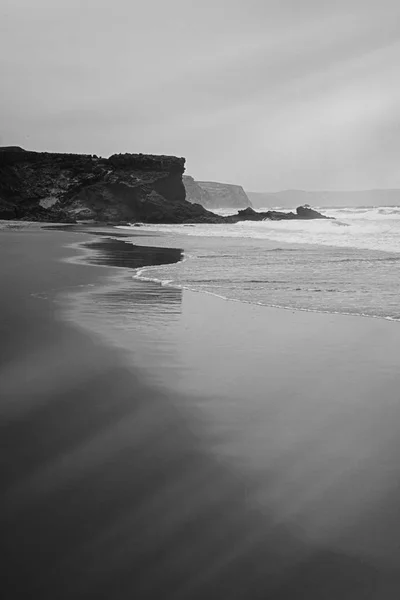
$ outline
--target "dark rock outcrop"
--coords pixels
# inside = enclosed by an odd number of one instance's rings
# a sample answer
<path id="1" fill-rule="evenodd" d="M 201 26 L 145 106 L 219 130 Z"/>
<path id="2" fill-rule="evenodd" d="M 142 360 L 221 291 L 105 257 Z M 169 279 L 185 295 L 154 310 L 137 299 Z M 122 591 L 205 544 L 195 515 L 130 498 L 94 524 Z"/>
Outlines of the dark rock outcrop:
<path id="1" fill-rule="evenodd" d="M 188 202 L 182 178 L 186 159 L 169 156 L 161 156 L 137 154 L 120 154 L 105 158 L 89 155 L 45 153 L 25 151 L 16 147 L 3 149 L 0 153 L 0 219 L 10 219 L 55 222 L 93 221 L 114 224 L 123 222 L 164 223 L 227 223 L 248 220 L 303 218 L 323 218 L 311 209 L 298 213 L 257 213 L 249 207 L 232 217 L 223 218 L 208 211 L 201 204 Z"/>
<path id="2" fill-rule="evenodd" d="M 329 218 L 327 217 L 322 215 L 317 211 L 313 209 L 308 205 L 305 205 L 297 207 L 296 212 L 297 216 L 302 219 L 312 219 Z"/>
<path id="3" fill-rule="evenodd" d="M 0 218 L 62 222 L 89 220 L 104 222 L 136 221 L 177 223 L 213 219 L 214 215 L 207 212 L 202 206 L 189 204 L 185 198 L 185 191 L 182 181 L 185 159 L 168 156 L 133 154 L 114 155 L 107 159 L 89 155 L 43 153 L 13 150 L 0 152 Z"/>
<path id="4" fill-rule="evenodd" d="M 251 221 L 276 220 L 311 219 L 328 219 L 330 218 L 323 215 L 307 206 L 301 206 L 296 209 L 296 213 L 292 212 L 282 212 L 276 211 L 258 212 L 251 208 L 248 208 L 237 212 L 237 214 L 230 216 L 224 218 L 225 222 L 235 223 L 241 221 L 249 220 Z"/>
<path id="5" fill-rule="evenodd" d="M 26 151 L 22 148 L 18 146 L 0 146 L 0 152 L 24 152 Z"/>

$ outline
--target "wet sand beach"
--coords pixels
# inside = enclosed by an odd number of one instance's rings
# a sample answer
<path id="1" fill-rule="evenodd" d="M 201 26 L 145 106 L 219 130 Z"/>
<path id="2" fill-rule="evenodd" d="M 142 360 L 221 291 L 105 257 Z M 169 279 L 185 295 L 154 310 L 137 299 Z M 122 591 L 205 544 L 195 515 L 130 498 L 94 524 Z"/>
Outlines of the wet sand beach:
<path id="1" fill-rule="evenodd" d="M 247 305 L 132 278 L 132 267 L 179 259 L 182 250 L 156 248 L 131 248 L 121 239 L 111 241 L 98 235 L 63 231 L 1 231 L 1 320 L 0 407 L 2 436 L 0 530 L 5 598 L 211 598 L 396 599 L 400 595 L 399 384 L 400 326 L 383 320 L 296 312 Z"/>

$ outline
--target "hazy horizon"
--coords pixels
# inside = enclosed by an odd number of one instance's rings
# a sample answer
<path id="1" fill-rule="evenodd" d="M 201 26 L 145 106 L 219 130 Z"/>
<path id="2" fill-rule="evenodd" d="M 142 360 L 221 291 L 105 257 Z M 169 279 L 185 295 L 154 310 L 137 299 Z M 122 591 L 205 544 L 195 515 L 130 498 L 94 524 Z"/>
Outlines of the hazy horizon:
<path id="1" fill-rule="evenodd" d="M 369 192 L 400 192 L 400 187 L 398 188 L 377 188 L 355 189 L 339 189 L 335 190 L 323 189 L 305 189 L 293 188 L 274 190 L 255 190 L 245 189 L 246 193 L 263 195 L 268 194 L 293 193 L 312 193 L 345 194 L 359 194 Z"/>
<path id="2" fill-rule="evenodd" d="M 0 0 L 0 71 L 3 87 L 0 102 L 0 145 L 19 145 L 30 150 L 87 153 L 107 156 L 116 152 L 137 152 L 185 156 L 187 172 L 197 180 L 237 183 L 249 191 L 263 192 L 293 189 L 312 191 L 350 191 L 400 188 L 399 152 L 400 148 L 400 82 L 398 76 L 400 41 L 398 33 L 400 6 L 395 0 L 352 0 L 330 3 L 317 0 L 251 0 L 155 1 L 140 5 L 129 0 L 115 0 L 112 5 L 104 0 L 72 0 L 68 2 L 49 0 Z"/>

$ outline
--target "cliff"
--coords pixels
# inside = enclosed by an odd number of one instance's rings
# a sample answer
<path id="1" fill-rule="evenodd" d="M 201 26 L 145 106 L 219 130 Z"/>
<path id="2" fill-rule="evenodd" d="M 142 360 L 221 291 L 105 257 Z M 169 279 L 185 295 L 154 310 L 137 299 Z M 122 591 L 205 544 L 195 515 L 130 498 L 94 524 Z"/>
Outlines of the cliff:
<path id="1" fill-rule="evenodd" d="M 185 198 L 185 190 L 182 180 L 185 158 L 136 154 L 113 155 L 109 159 L 90 155 L 65 154 L 30 152 L 14 147 L 0 149 L 0 218 L 61 222 L 69 222 L 79 220 L 92 220 L 104 222 L 136 221 L 145 222 L 166 222 L 173 223 L 207 221 L 216 217 L 199 205 L 188 203 Z"/>
<path id="2" fill-rule="evenodd" d="M 194 180 L 194 178 L 190 176 L 184 175 L 183 180 L 184 185 L 186 194 L 186 199 L 188 202 L 202 205 L 205 209 L 213 209 L 213 200 L 209 192 L 201 187 L 198 182 Z"/>
<path id="3" fill-rule="evenodd" d="M 192 177 L 185 176 L 184 181 L 188 202 L 195 202 L 210 210 L 225 208 L 243 209 L 242 208 L 252 207 L 251 203 L 244 190 L 241 186 L 237 185 L 214 182 L 195 181 Z"/>
<path id="4" fill-rule="evenodd" d="M 184 177 L 185 187 L 182 179 L 185 166 L 185 158 L 137 154 L 120 154 L 105 158 L 89 155 L 30 152 L 17 147 L 0 148 L 0 219 L 64 222 L 90 221 L 115 223 L 126 222 L 161 223 L 233 223 L 244 220 L 308 218 L 324 218 L 310 209 L 294 213 L 278 213 L 273 211 L 258 213 L 248 206 L 249 202 L 241 187 L 227 184 L 195 182 L 191 177 Z M 205 209 L 201 202 L 213 204 L 209 208 L 233 207 L 235 202 L 239 208 L 244 204 L 247 208 L 230 217 L 218 216 Z"/>

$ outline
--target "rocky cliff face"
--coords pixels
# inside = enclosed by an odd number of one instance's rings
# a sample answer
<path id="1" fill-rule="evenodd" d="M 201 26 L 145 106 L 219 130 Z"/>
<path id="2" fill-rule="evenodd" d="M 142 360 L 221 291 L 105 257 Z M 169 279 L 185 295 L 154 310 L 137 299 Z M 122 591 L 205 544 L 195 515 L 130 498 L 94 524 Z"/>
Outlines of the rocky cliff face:
<path id="1" fill-rule="evenodd" d="M 238 185 L 218 183 L 219 182 L 211 182 L 195 181 L 191 176 L 184 176 L 183 180 L 186 192 L 186 197 L 189 202 L 200 204 L 205 208 L 210 210 L 224 208 L 234 208 L 239 209 L 251 207 L 252 205 L 242 187 Z"/>
<path id="2" fill-rule="evenodd" d="M 204 208 L 208 209 L 213 207 L 213 200 L 211 196 L 208 191 L 202 188 L 197 181 L 195 181 L 193 177 L 185 175 L 183 177 L 183 181 L 186 193 L 186 199 L 188 202 L 202 205 Z"/>
<path id="3" fill-rule="evenodd" d="M 246 195 L 240 186 L 207 182 L 196 182 L 190 177 L 184 177 L 185 187 L 182 180 L 185 158 L 136 154 L 120 154 L 105 158 L 89 155 L 64 154 L 29 152 L 17 147 L 0 148 L 0 219 L 64 222 L 91 221 L 116 223 L 125 222 L 164 223 L 233 223 L 244 220 L 311 218 L 324 218 L 320 214 L 307 208 L 293 213 L 280 213 L 273 211 L 258 213 L 251 209 Z M 223 217 L 209 212 L 202 204 L 210 208 L 246 208 L 233 216 Z"/>
<path id="4" fill-rule="evenodd" d="M 0 151 L 0 218 L 66 222 L 65 221 L 87 220 L 117 222 L 121 221 L 162 222 L 176 223 L 206 221 L 215 217 L 198 204 L 189 204 L 185 198 L 185 190 L 182 180 L 185 158 L 136 154 L 114 155 L 107 159 L 89 155 L 64 154 L 29 152 L 18 148 L 5 148 Z"/>
<path id="5" fill-rule="evenodd" d="M 232 208 L 241 209 L 249 207 L 252 207 L 251 203 L 244 190 L 241 186 L 237 185 L 214 182 L 197 181 L 198 185 L 210 196 L 212 203 L 206 207 L 209 208 Z"/>

